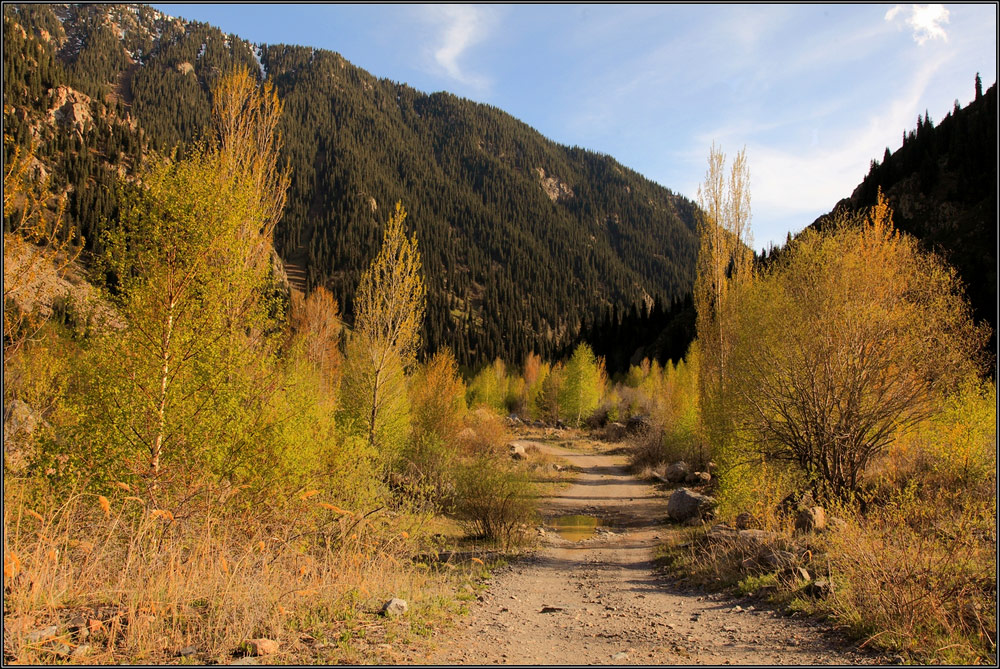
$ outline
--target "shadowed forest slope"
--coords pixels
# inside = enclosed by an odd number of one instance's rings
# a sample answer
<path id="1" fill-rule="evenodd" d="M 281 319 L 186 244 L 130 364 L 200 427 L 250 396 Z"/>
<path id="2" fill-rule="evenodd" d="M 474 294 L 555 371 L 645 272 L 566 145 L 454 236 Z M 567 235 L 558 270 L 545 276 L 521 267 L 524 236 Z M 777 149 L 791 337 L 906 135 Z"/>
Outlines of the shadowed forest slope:
<path id="1" fill-rule="evenodd" d="M 25 146 L 37 140 L 40 165 L 70 197 L 68 216 L 92 251 L 100 242 L 103 221 L 117 218 L 117 180 L 136 176 L 151 154 L 165 155 L 196 140 L 210 123 L 210 85 L 226 69 L 242 65 L 272 80 L 286 106 L 281 125 L 284 160 L 293 174 L 287 206 L 275 233 L 276 250 L 295 270 L 300 287 L 327 286 L 350 319 L 353 295 L 362 270 L 376 252 L 381 227 L 396 201 L 403 201 L 419 239 L 428 283 L 428 311 L 423 335 L 430 352 L 447 344 L 464 366 L 500 357 L 519 362 L 531 349 L 548 356 L 577 337 L 583 320 L 592 321 L 610 309 L 682 298 L 692 285 L 696 252 L 694 204 L 603 155 L 554 143 L 499 109 L 441 92 L 428 95 L 406 85 L 375 77 L 332 52 L 300 46 L 252 44 L 209 25 L 171 17 L 140 5 L 6 5 L 4 12 L 5 122 L 10 142 Z"/>

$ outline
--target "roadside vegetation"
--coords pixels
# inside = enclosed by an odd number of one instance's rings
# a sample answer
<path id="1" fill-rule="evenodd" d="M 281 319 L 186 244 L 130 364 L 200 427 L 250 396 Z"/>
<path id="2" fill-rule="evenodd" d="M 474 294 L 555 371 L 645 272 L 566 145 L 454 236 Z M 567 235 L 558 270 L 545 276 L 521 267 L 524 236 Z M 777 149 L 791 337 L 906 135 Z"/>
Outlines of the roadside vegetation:
<path id="1" fill-rule="evenodd" d="M 381 248 L 359 286 L 353 328 L 341 322 L 337 301 L 321 287 L 304 297 L 288 290 L 274 270 L 272 232 L 284 204 L 289 179 L 279 166 L 281 103 L 269 85 L 258 86 L 244 69 L 217 81 L 210 137 L 185 155 L 149 164 L 140 181 L 121 184 L 121 215 L 106 224 L 99 252 L 84 258 L 61 222 L 62 204 L 33 172 L 33 154 L 12 150 L 5 167 L 4 358 L 4 661 L 34 663 L 229 662 L 245 654 L 264 656 L 263 662 L 390 661 L 400 646 L 448 623 L 495 565 L 530 543 L 540 456 L 531 463 L 511 459 L 503 403 L 510 397 L 533 406 L 547 371 L 536 355 L 528 360 L 526 384 L 513 391 L 504 372 L 502 401 L 469 393 L 450 350 L 417 360 L 425 303 L 420 252 L 401 204 L 388 217 Z M 579 419 L 592 399 L 577 386 L 560 411 Z M 405 616 L 381 611 L 392 597 L 407 600 Z M 586 372 L 597 373 L 592 354 Z"/>
<path id="2" fill-rule="evenodd" d="M 893 227 L 892 213 L 882 197 L 872 209 L 844 216 L 820 232 L 808 229 L 766 267 L 752 266 L 746 246 L 746 165 L 738 156 L 727 179 L 723 172 L 724 157 L 713 148 L 703 193 L 702 249 L 695 295 L 698 312 L 698 338 L 684 361 L 662 368 L 646 363 L 632 370 L 617 396 L 646 414 L 650 429 L 634 440 L 633 465 L 660 477 L 680 459 L 693 469 L 712 470 L 711 507 L 688 522 L 695 526 L 665 549 L 664 560 L 676 573 L 698 584 L 766 595 L 795 609 L 830 617 L 872 647 L 885 649 L 917 662 L 975 663 L 996 661 L 996 389 L 983 348 L 989 333 L 974 324 L 953 270 Z"/>

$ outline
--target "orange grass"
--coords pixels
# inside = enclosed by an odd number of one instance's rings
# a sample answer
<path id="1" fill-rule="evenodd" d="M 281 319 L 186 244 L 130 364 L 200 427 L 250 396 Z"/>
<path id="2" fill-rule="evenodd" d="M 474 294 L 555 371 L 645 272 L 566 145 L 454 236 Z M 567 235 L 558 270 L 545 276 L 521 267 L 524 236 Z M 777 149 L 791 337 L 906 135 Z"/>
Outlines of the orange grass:
<path id="1" fill-rule="evenodd" d="M 247 638 L 275 638 L 287 648 L 296 645 L 304 628 L 310 638 L 330 632 L 341 621 L 363 611 L 374 611 L 390 596 L 420 599 L 434 574 L 410 567 L 411 535 L 420 530 L 418 517 L 391 514 L 383 510 L 349 512 L 323 500 L 323 494 L 307 495 L 278 509 L 255 505 L 249 510 L 219 503 L 171 509 L 151 509 L 136 495 L 103 496 L 80 492 L 60 506 L 47 509 L 29 509 L 25 486 L 9 481 L 5 491 L 4 524 L 5 658 L 18 663 L 45 663 L 54 660 L 50 645 L 26 642 L 30 631 L 66 621 L 75 614 L 101 623 L 89 637 L 86 663 L 174 662 L 177 648 L 196 646 L 201 660 L 226 661 Z M 84 642 L 64 634 L 62 638 L 70 648 Z"/>

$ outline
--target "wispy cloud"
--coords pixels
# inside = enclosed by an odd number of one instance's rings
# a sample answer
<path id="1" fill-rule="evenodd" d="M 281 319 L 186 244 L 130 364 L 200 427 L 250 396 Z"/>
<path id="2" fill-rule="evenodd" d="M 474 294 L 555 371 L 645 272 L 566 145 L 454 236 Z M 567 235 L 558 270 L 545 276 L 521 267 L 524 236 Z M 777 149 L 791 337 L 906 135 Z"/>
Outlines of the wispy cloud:
<path id="1" fill-rule="evenodd" d="M 942 4 L 932 4 L 928 5 L 897 5 L 887 11 L 884 18 L 889 22 L 896 22 L 899 17 L 905 17 L 904 21 L 913 31 L 914 40 L 922 47 L 928 40 L 937 39 L 947 41 L 948 37 L 942 25 L 949 23 L 949 11 Z"/>
<path id="2" fill-rule="evenodd" d="M 747 144 L 747 154 L 751 168 L 751 186 L 756 212 L 754 226 L 759 241 L 780 240 L 784 233 L 773 228 L 774 220 L 793 220 L 799 216 L 799 228 L 811 222 L 811 217 L 829 210 L 840 198 L 848 196 L 865 175 L 869 160 L 880 157 L 885 146 L 898 146 L 898 132 L 911 126 L 913 110 L 917 108 L 934 75 L 944 65 L 940 60 L 922 64 L 904 88 L 863 126 L 856 129 L 831 128 L 828 134 L 817 133 L 816 145 L 787 147 L 751 140 Z M 740 147 L 735 143 L 736 136 L 727 135 L 723 127 L 712 136 L 734 152 Z"/>
<path id="3" fill-rule="evenodd" d="M 483 41 L 491 34 L 496 15 L 491 7 L 475 5 L 431 5 L 421 7 L 424 18 L 438 30 L 430 50 L 430 54 L 436 69 L 455 81 L 482 90 L 489 87 L 490 81 L 483 75 L 470 71 L 464 63 L 464 59 L 470 50 Z"/>

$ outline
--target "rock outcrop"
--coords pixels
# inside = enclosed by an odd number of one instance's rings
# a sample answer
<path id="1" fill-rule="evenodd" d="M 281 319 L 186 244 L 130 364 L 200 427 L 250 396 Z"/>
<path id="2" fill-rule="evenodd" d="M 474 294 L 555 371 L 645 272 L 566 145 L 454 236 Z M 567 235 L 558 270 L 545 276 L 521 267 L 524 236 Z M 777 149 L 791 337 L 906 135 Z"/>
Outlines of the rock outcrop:
<path id="1" fill-rule="evenodd" d="M 93 122 L 93 117 L 91 111 L 91 97 L 68 86 L 59 86 L 49 90 L 49 94 L 52 99 L 52 103 L 49 109 L 49 117 L 51 122 L 71 126 L 81 137 L 86 125 Z"/>
<path id="2" fill-rule="evenodd" d="M 538 166 L 535 170 L 539 178 L 543 190 L 552 202 L 570 199 L 574 196 L 573 190 L 566 184 L 554 176 L 546 176 L 545 170 Z"/>

